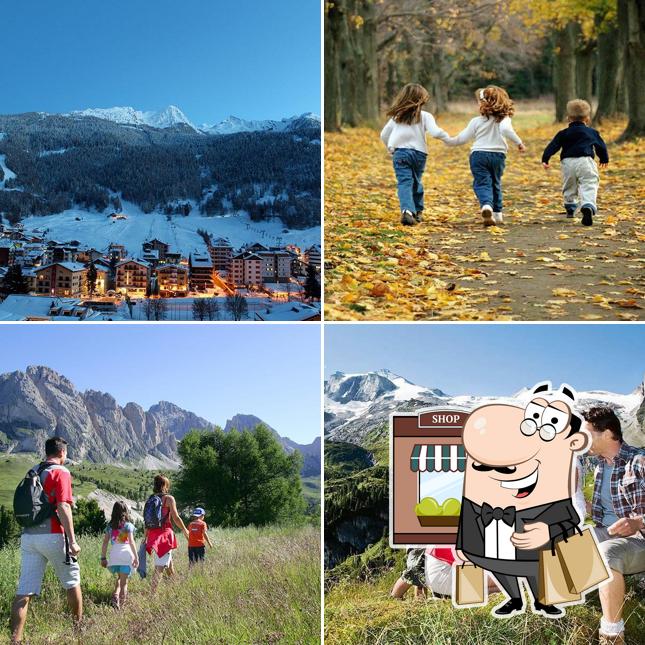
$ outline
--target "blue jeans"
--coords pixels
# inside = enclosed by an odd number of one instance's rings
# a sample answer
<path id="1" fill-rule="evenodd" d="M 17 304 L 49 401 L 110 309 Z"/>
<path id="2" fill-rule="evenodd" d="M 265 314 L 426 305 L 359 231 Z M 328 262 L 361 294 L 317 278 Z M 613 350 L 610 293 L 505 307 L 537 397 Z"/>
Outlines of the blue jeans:
<path id="1" fill-rule="evenodd" d="M 491 206 L 494 212 L 501 212 L 503 207 L 502 198 L 502 190 L 501 179 L 504 171 L 506 158 L 505 154 L 497 152 L 479 151 L 473 151 L 470 156 L 470 166 L 473 177 L 473 188 L 481 207 L 487 204 Z"/>
<path id="2" fill-rule="evenodd" d="M 426 163 L 427 155 L 414 149 L 398 148 L 394 151 L 393 158 L 393 165 L 398 184 L 397 190 L 401 211 L 407 210 L 413 213 L 419 212 L 423 210 L 423 198 L 424 192 L 421 180 Z"/>

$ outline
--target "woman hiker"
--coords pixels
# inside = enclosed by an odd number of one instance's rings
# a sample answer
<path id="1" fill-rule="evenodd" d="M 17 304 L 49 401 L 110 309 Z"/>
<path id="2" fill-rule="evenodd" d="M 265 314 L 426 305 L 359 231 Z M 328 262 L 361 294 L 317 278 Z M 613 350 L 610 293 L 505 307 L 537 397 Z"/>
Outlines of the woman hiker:
<path id="1" fill-rule="evenodd" d="M 170 487 L 170 479 L 160 474 L 154 477 L 153 493 L 146 503 L 144 510 L 144 520 L 146 527 L 145 544 L 148 555 L 154 553 L 154 563 L 155 569 L 151 583 L 151 590 L 154 594 L 161 576 L 165 571 L 168 575 L 173 575 L 172 558 L 172 551 L 178 547 L 177 539 L 173 530 L 173 524 L 183 532 L 187 540 L 189 536 L 187 529 L 179 515 L 174 497 L 168 494 Z"/>

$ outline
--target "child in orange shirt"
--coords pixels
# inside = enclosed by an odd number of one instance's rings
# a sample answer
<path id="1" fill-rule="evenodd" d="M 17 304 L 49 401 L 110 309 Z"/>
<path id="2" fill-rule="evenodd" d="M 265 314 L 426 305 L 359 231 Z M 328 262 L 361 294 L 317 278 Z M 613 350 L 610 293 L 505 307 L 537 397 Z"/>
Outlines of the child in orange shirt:
<path id="1" fill-rule="evenodd" d="M 198 562 L 203 562 L 205 558 L 205 543 L 211 548 L 213 548 L 207 533 L 208 527 L 204 520 L 205 512 L 203 508 L 199 507 L 193 511 L 188 528 L 189 538 L 188 545 L 189 565 L 191 566 Z"/>

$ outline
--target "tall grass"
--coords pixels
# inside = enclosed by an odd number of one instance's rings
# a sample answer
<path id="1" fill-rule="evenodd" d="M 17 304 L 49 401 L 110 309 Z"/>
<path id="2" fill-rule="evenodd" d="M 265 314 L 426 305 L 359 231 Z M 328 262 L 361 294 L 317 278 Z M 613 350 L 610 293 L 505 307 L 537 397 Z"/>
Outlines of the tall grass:
<path id="1" fill-rule="evenodd" d="M 600 609 L 597 591 L 589 594 L 584 605 L 566 608 L 566 616 L 556 621 L 533 614 L 528 607 L 525 614 L 505 620 L 492 617 L 491 609 L 504 600 L 501 594 L 490 594 L 488 607 L 469 609 L 454 609 L 449 599 L 414 600 L 412 590 L 403 601 L 389 599 L 389 592 L 401 570 L 393 570 L 368 581 L 345 580 L 331 587 L 325 598 L 325 645 L 383 645 L 387 644 L 406 645 L 430 644 L 435 645 L 581 645 L 596 642 L 600 615 Z M 645 642 L 645 611 L 642 597 L 630 589 L 625 599 L 626 645 L 640 645 Z"/>
<path id="2" fill-rule="evenodd" d="M 99 565 L 101 537 L 81 538 L 81 565 L 85 618 L 80 635 L 73 634 L 64 593 L 50 569 L 47 574 L 42 596 L 32 601 L 25 634 L 30 644 L 79 643 L 100 645 L 104 643 L 251 644 L 311 644 L 320 642 L 320 540 L 318 527 L 285 528 L 273 527 L 215 530 L 209 533 L 215 548 L 207 550 L 205 565 L 188 570 L 186 542 L 181 538 L 179 549 L 174 552 L 177 576 L 161 583 L 156 595 L 151 597 L 149 579 L 141 580 L 136 574 L 130 579 L 128 601 L 124 609 L 116 612 L 109 604 L 114 582 L 112 576 Z M 3 618 L 4 636 L 9 634 L 9 613 L 19 572 L 19 550 L 15 548 L 0 549 L 0 614 Z"/>

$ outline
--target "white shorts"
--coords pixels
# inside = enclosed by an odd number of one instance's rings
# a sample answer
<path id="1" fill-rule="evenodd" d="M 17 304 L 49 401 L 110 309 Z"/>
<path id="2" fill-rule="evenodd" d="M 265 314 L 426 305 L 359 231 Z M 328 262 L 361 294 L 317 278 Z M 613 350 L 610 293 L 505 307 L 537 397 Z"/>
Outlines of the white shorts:
<path id="1" fill-rule="evenodd" d="M 452 573 L 453 567 L 445 562 L 434 557 L 426 555 L 425 568 L 426 585 L 432 592 L 446 596 L 451 596 L 452 592 Z"/>
<path id="2" fill-rule="evenodd" d="M 168 551 L 164 556 L 160 557 L 154 551 L 154 563 L 155 567 L 168 567 L 172 559 L 172 551 Z"/>
<path id="3" fill-rule="evenodd" d="M 68 590 L 80 585 L 80 568 L 78 562 L 65 563 L 65 546 L 63 534 L 34 534 L 24 533 L 21 538 L 21 571 L 16 595 L 36 595 L 40 594 L 43 579 L 48 562 L 53 566 L 54 570 L 64 589 Z"/>

